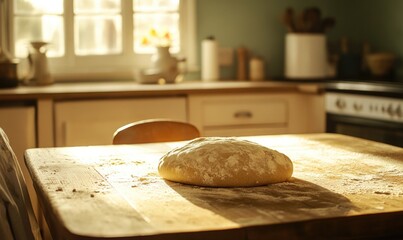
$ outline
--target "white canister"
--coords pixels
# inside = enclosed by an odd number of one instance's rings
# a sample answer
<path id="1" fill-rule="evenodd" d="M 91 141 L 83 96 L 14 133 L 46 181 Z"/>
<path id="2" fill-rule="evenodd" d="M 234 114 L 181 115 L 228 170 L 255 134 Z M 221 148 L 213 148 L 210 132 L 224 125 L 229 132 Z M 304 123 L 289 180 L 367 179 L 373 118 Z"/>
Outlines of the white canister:
<path id="1" fill-rule="evenodd" d="M 252 81 L 260 81 L 264 80 L 265 76 L 265 72 L 264 63 L 263 59 L 259 57 L 252 57 L 249 62 L 249 79 Z"/>
<path id="2" fill-rule="evenodd" d="M 285 77 L 291 79 L 322 79 L 327 77 L 327 59 L 326 36 L 323 34 L 315 34 L 293 33 L 287 33 L 285 41 Z"/>

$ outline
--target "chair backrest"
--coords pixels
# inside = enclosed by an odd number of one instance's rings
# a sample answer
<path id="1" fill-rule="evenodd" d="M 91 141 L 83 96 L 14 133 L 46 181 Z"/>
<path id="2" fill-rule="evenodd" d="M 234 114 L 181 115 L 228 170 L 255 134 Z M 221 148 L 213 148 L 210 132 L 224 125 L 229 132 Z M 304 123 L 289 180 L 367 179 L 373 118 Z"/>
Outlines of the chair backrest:
<path id="1" fill-rule="evenodd" d="M 0 128 L 0 233 L 1 239 L 8 240 L 26 240 L 41 239 L 39 227 L 34 215 L 26 184 L 19 164 L 15 155 L 11 147 L 7 136 L 4 131 Z"/>
<path id="2" fill-rule="evenodd" d="M 124 144 L 145 143 L 160 142 L 177 141 L 181 141 L 190 140 L 195 138 L 200 137 L 200 133 L 198 129 L 193 125 L 189 123 L 177 121 L 166 119 L 150 119 L 131 123 L 124 126 L 120 128 L 114 133 L 113 138 L 113 144 Z"/>

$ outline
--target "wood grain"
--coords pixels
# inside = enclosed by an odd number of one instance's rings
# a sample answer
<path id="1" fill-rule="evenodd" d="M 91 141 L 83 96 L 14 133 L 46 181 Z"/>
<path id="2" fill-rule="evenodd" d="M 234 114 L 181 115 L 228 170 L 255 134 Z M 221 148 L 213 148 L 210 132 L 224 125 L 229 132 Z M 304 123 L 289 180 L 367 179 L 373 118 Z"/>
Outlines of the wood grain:
<path id="1" fill-rule="evenodd" d="M 159 159 L 165 152 L 185 142 L 150 144 L 81 147 L 32 149 L 26 151 L 26 159 L 48 220 L 52 221 L 54 232 L 67 239 L 87 239 L 93 237 L 132 239 L 291 239 L 374 237 L 403 237 L 403 149 L 383 144 L 335 134 L 312 134 L 308 135 L 285 135 L 252 137 L 246 138 L 287 154 L 294 162 L 294 173 L 291 181 L 283 183 L 251 188 L 211 188 L 186 185 L 165 181 L 158 176 L 157 169 Z"/>

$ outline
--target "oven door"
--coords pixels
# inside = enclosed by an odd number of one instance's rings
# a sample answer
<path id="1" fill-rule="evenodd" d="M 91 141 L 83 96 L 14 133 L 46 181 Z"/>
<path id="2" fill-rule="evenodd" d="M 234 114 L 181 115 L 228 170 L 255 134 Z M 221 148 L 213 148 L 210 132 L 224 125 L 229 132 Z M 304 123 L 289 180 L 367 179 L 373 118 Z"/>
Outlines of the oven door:
<path id="1" fill-rule="evenodd" d="M 338 133 L 357 137 L 384 143 L 401 147 L 403 147 L 403 124 L 399 123 L 355 117 L 342 115 L 327 113 L 326 116 L 326 132 L 333 133 Z"/>

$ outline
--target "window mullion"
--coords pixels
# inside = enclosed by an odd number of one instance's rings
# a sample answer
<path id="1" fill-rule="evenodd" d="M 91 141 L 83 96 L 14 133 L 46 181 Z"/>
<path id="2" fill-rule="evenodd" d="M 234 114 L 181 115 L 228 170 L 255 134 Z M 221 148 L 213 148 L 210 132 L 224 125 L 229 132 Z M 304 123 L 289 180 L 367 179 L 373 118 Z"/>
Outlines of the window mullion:
<path id="1" fill-rule="evenodd" d="M 10 52 L 15 57 L 15 53 L 14 49 L 15 47 L 13 43 L 15 38 L 14 35 L 15 28 L 14 27 L 14 22 L 13 1 L 4 1 L 2 4 L 1 20 L 0 21 L 4 21 L 6 22 L 2 22 L 1 31 L 1 40 L 2 46 L 5 50 Z M 8 33 L 13 33 L 11 34 L 6 34 Z"/>
<path id="2" fill-rule="evenodd" d="M 197 51 L 194 50 L 197 49 L 196 30 L 196 17 L 194 16 L 196 13 L 196 0 L 181 0 L 180 3 L 180 18 L 181 18 L 180 22 L 180 26 L 181 32 L 180 30 L 181 46 L 181 54 L 185 55 L 187 59 L 187 65 L 188 69 L 192 71 L 199 70 L 199 64 L 197 60 L 198 58 Z"/>
<path id="3" fill-rule="evenodd" d="M 122 0 L 121 4 L 122 26 L 122 42 L 123 40 L 122 47 L 122 54 L 127 57 L 133 57 L 134 54 L 133 49 L 133 5 L 132 0 Z"/>
<path id="4" fill-rule="evenodd" d="M 74 15 L 73 0 L 65 0 L 64 3 L 64 14 L 65 34 L 65 55 L 66 59 L 70 66 L 74 64 L 75 55 L 74 48 L 75 43 L 74 34 Z"/>

